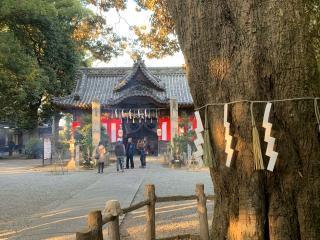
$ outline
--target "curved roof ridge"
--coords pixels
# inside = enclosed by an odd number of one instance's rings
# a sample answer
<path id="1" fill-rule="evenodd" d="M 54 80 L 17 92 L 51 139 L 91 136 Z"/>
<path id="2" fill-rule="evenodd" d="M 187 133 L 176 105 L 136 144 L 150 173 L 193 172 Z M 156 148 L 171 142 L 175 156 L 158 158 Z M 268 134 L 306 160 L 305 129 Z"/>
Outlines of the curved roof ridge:
<path id="1" fill-rule="evenodd" d="M 138 60 L 138 61 L 134 63 L 134 65 L 130 73 L 129 73 L 121 80 L 119 82 L 114 88 L 113 90 L 115 91 L 119 91 L 125 87 L 130 81 L 137 72 L 140 69 L 144 75 L 152 84 L 153 85 L 163 91 L 165 91 L 165 87 L 164 84 L 161 83 L 161 79 L 151 73 L 146 67 L 143 60 Z"/>

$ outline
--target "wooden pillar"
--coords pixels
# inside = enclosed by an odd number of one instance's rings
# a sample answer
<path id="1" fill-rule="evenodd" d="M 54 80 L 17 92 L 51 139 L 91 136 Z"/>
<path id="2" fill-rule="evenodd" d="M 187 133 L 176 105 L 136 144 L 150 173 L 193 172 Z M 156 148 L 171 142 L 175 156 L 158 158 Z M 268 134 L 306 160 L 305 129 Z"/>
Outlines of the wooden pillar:
<path id="1" fill-rule="evenodd" d="M 208 223 L 207 212 L 206 201 L 206 197 L 204 193 L 204 185 L 202 184 L 197 184 L 196 187 L 197 203 L 197 212 L 199 217 L 200 233 L 200 240 L 209 240 L 209 232 Z"/>
<path id="2" fill-rule="evenodd" d="M 156 200 L 155 191 L 155 187 L 153 184 L 149 184 L 145 186 L 145 192 L 144 194 L 145 200 L 149 200 L 150 201 L 148 205 L 147 204 L 146 217 L 146 240 L 155 240 L 156 235 L 155 228 L 155 206 Z"/>
<path id="3" fill-rule="evenodd" d="M 93 211 L 88 214 L 87 223 L 88 230 L 83 232 L 77 232 L 76 235 L 76 240 L 103 240 L 102 225 L 102 216 L 101 211 Z"/>
<path id="4" fill-rule="evenodd" d="M 178 133 L 178 104 L 176 99 L 175 98 L 171 98 L 170 101 L 170 123 L 171 127 L 170 132 L 171 130 L 171 145 L 173 139 Z"/>
<path id="5" fill-rule="evenodd" d="M 108 223 L 108 232 L 109 238 L 107 239 L 114 240 L 120 240 L 120 236 L 119 221 L 119 216 L 116 216 L 114 220 Z"/>
<path id="6" fill-rule="evenodd" d="M 98 146 L 101 136 L 101 108 L 100 103 L 98 100 L 94 100 L 92 103 L 92 143 L 94 147 Z"/>

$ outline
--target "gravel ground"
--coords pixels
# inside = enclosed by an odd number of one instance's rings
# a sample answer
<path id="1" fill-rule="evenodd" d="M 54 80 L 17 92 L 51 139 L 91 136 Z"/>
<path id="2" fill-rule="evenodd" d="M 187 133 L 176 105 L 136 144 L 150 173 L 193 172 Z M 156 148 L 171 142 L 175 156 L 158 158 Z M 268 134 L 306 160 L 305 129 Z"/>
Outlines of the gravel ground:
<path id="1" fill-rule="evenodd" d="M 155 184 L 156 194 L 157 196 L 180 195 L 193 195 L 195 191 L 195 187 L 196 183 L 205 183 L 205 194 L 213 194 L 213 190 L 211 180 L 208 171 L 192 171 L 163 168 L 158 166 L 153 169 L 150 169 L 146 175 L 143 182 L 138 191 L 133 203 L 137 203 L 143 200 L 144 189 L 144 185 L 150 183 Z M 183 201 L 179 202 L 173 202 L 156 204 L 156 234 L 157 238 L 173 236 L 185 234 L 198 234 L 199 227 L 198 218 L 196 211 L 196 201 Z M 136 239 L 134 240 L 144 239 L 146 218 L 145 213 L 146 208 L 142 208 L 126 215 L 120 227 L 121 235 L 121 239 L 127 240 Z M 207 204 L 209 226 L 211 225 L 212 217 L 213 202 L 208 201 Z"/>
<path id="2" fill-rule="evenodd" d="M 98 174 L 94 171 L 69 172 L 64 175 L 57 175 L 50 172 L 51 168 L 38 168 L 39 160 L 0 160 L 0 239 L 30 239 L 34 240 L 41 239 L 74 239 L 76 231 L 82 229 L 88 212 L 95 209 L 103 209 L 106 200 L 115 199 L 119 200 L 122 207 L 126 207 L 133 203 L 143 200 L 144 185 L 150 183 L 155 184 L 157 195 L 189 195 L 194 194 L 195 184 L 200 182 L 205 184 L 205 190 L 209 195 L 213 192 L 211 180 L 207 171 L 198 171 L 179 170 L 162 167 L 159 163 L 150 161 L 147 165 L 147 169 L 139 169 L 127 170 L 123 173 L 117 173 L 114 166 L 109 167 L 104 175 Z M 198 229 L 198 224 L 194 201 L 157 204 L 156 216 L 157 230 L 157 237 L 170 236 L 185 233 L 196 233 Z M 121 224 L 121 231 L 122 239 L 143 239 L 145 222 L 144 209 L 141 209 L 126 215 Z M 212 213 L 212 204 L 208 202 L 208 216 L 210 220 Z M 138 166 L 138 158 L 134 165 Z M 104 235 L 108 234 L 104 229 Z"/>

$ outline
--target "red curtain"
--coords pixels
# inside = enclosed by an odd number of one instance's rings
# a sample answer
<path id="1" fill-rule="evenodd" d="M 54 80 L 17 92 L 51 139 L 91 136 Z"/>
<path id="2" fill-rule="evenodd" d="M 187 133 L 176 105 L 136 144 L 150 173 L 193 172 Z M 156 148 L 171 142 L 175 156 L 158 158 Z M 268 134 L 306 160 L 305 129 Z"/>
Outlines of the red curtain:
<path id="1" fill-rule="evenodd" d="M 116 142 L 119 137 L 119 135 L 118 135 L 121 123 L 121 120 L 117 118 L 111 119 L 107 119 L 106 117 L 102 116 L 101 119 L 101 123 L 105 128 L 110 142 Z M 115 128 L 112 128 L 112 126 L 115 126 Z"/>
<path id="2" fill-rule="evenodd" d="M 165 130 L 165 135 L 162 133 L 158 138 L 159 141 L 170 141 L 171 137 L 171 132 L 170 117 L 162 117 L 158 118 L 158 129 Z"/>

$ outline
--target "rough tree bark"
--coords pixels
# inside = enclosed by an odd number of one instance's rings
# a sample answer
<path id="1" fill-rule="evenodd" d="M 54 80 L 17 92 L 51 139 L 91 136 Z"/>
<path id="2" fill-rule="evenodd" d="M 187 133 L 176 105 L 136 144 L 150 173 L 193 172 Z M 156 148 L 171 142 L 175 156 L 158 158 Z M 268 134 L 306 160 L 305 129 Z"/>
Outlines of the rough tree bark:
<path id="1" fill-rule="evenodd" d="M 185 57 L 189 83 L 196 107 L 213 102 L 226 102 L 243 99 L 264 100 L 320 95 L 319 78 L 314 55 L 307 29 L 309 20 L 305 10 L 305 1 L 301 0 L 200 0 L 167 0 L 168 9 L 174 20 L 179 42 Z M 254 171 L 252 147 L 250 112 L 248 103 L 231 105 L 229 110 L 232 134 L 236 140 L 234 144 L 236 155 L 230 168 L 225 167 L 226 156 L 224 150 L 223 107 L 209 107 L 209 117 L 211 132 L 211 139 L 218 165 L 216 169 L 211 169 L 211 174 L 217 199 L 214 210 L 211 239 L 220 239 L 319 239 L 320 233 L 320 144 L 312 100 L 295 102 L 275 103 L 270 118 L 273 125 L 272 136 L 276 137 L 275 149 L 279 154 L 274 172 Z M 255 104 L 254 108 L 257 126 L 261 125 L 265 104 Z M 267 144 L 261 139 L 263 154 Z M 260 137 L 265 132 L 259 127 Z M 269 158 L 264 157 L 265 167 Z"/>

